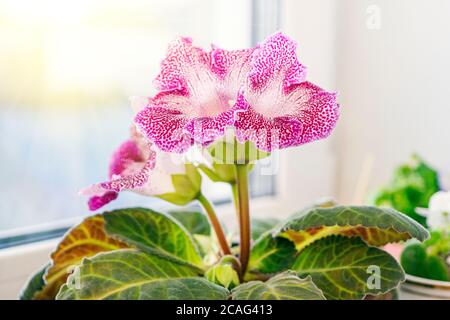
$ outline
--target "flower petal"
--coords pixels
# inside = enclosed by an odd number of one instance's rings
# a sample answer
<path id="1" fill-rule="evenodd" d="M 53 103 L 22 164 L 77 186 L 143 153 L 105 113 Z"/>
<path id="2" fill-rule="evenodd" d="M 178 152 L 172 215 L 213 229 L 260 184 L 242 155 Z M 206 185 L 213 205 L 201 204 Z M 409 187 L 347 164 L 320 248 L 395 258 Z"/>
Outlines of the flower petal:
<path id="1" fill-rule="evenodd" d="M 249 76 L 251 89 L 257 91 L 265 90 L 268 86 L 278 90 L 282 82 L 282 89 L 286 90 L 290 85 L 300 83 L 306 78 L 306 69 L 303 65 L 299 63 L 296 53 L 296 43 L 280 32 L 271 36 L 255 50 L 252 61 L 252 67 Z"/>
<path id="2" fill-rule="evenodd" d="M 89 199 L 88 204 L 89 210 L 94 211 L 101 208 L 102 207 L 110 202 L 118 198 L 118 192 L 109 191 L 102 194 L 104 195 L 98 196 L 94 196 Z"/>
<path id="3" fill-rule="evenodd" d="M 237 120 L 235 124 L 236 132 L 236 136 L 239 142 L 251 141 L 255 143 L 257 148 L 263 151 L 271 152 L 274 149 L 279 149 L 300 144 L 299 142 L 301 138 L 302 130 L 302 123 L 295 118 L 286 116 L 270 118 L 256 112 L 252 107 L 247 104 L 243 95 L 240 95 L 236 104 L 247 105 L 246 107 L 242 106 L 241 108 L 247 110 L 242 112 L 237 112 Z"/>
<path id="4" fill-rule="evenodd" d="M 242 108 L 246 108 L 248 106 L 241 104 L 235 104 L 232 108 L 216 116 L 210 117 L 203 117 L 192 119 L 186 126 L 186 131 L 190 133 L 195 141 L 203 146 L 207 146 L 213 142 L 217 139 L 225 135 L 226 128 L 231 126 L 234 124 L 237 112 L 241 112 Z"/>
<path id="5" fill-rule="evenodd" d="M 198 82 L 203 83 L 207 82 L 211 74 L 209 66 L 209 57 L 207 53 L 200 48 L 193 46 L 191 38 L 181 37 L 169 45 L 166 58 L 161 63 L 161 72 L 155 79 L 154 84 L 159 91 L 177 91 L 184 94 L 193 94 L 198 87 Z"/>
<path id="6" fill-rule="evenodd" d="M 235 99 L 239 91 L 246 81 L 247 76 L 251 66 L 251 58 L 255 48 L 239 50 L 233 50 L 229 51 L 213 46 L 211 53 L 211 69 L 215 75 L 216 74 L 219 79 L 220 91 L 230 99 Z"/>
<path id="7" fill-rule="evenodd" d="M 156 106 L 152 106 L 144 109 L 137 114 L 135 118 L 135 122 L 140 132 L 141 132 L 163 151 L 181 153 L 188 149 L 193 143 L 192 137 L 184 131 L 185 125 L 189 122 L 189 118 L 185 114 L 178 110 Z"/>
<path id="8" fill-rule="evenodd" d="M 274 104 L 267 105 L 267 100 L 252 96 L 250 98 L 251 104 L 245 100 L 245 93 L 238 99 L 238 103 L 245 103 L 249 104 L 247 112 L 239 113 L 235 125 L 237 129 L 237 133 L 239 141 L 249 140 L 255 142 L 258 148 L 265 151 L 269 151 L 275 148 L 285 148 L 291 146 L 296 146 L 325 138 L 331 133 L 334 128 L 339 117 L 339 106 L 336 102 L 336 94 L 327 92 L 312 83 L 306 82 L 290 86 L 288 93 L 279 96 Z"/>
<path id="9" fill-rule="evenodd" d="M 95 210 L 105 205 L 118 197 L 119 192 L 126 190 L 140 191 L 149 181 L 150 172 L 154 169 L 155 165 L 156 155 L 155 151 L 151 150 L 151 144 L 143 138 L 143 136 L 137 133 L 134 126 L 131 131 L 131 139 L 122 143 L 113 155 L 110 164 L 109 177 L 109 181 L 92 185 L 80 191 L 81 195 L 90 196 L 88 203 L 90 210 Z"/>
<path id="10" fill-rule="evenodd" d="M 115 175 L 119 175 L 123 173 L 126 169 L 130 162 L 144 162 L 143 156 L 138 146 L 134 140 L 128 140 L 122 144 L 116 151 L 113 155 L 110 164 L 109 174 L 109 178 Z"/>
<path id="11" fill-rule="evenodd" d="M 172 175 L 186 174 L 186 168 L 183 159 L 183 155 L 179 154 L 156 151 L 156 165 L 149 173 L 148 182 L 140 188 L 135 190 L 138 193 L 145 195 L 157 195 L 174 192 L 175 190 L 172 181 Z"/>
<path id="12" fill-rule="evenodd" d="M 336 101 L 336 94 L 327 92 L 312 83 L 305 82 L 291 87 L 291 91 L 286 102 L 294 105 L 296 109 L 295 113 L 302 124 L 303 129 L 300 144 L 303 144 L 328 137 L 336 125 L 337 121 L 339 118 L 339 106 Z"/>
<path id="13" fill-rule="evenodd" d="M 118 176 L 113 176 L 110 181 L 101 183 L 100 185 L 104 190 L 108 190 L 118 192 L 125 190 L 130 190 L 142 187 L 147 183 L 150 172 L 155 166 L 155 160 L 156 156 L 153 151 L 151 157 L 145 162 L 144 166 L 137 164 L 133 164 L 126 169 L 134 173 Z"/>

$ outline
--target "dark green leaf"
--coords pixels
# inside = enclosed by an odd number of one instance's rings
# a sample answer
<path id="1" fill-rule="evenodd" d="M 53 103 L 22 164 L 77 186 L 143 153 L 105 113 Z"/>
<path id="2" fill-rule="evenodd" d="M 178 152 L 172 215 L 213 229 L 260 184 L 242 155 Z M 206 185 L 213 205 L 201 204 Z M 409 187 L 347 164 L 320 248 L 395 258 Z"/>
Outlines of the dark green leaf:
<path id="1" fill-rule="evenodd" d="M 45 272 L 49 265 L 47 265 L 33 275 L 31 277 L 27 282 L 27 283 L 20 293 L 20 300 L 33 300 L 35 296 L 35 294 L 42 290 L 44 288 L 45 284 L 43 277 L 45 273 Z"/>
<path id="2" fill-rule="evenodd" d="M 275 273 L 286 270 L 292 265 L 297 252 L 292 242 L 286 239 L 278 237 L 273 237 L 270 233 L 266 233 L 263 237 L 259 238 L 255 243 L 251 251 L 248 268 L 249 276 L 247 277 L 252 278 L 252 274 L 255 275 L 261 273 Z"/>
<path id="3" fill-rule="evenodd" d="M 320 290 L 315 285 L 309 276 L 304 279 L 300 279 L 294 272 L 288 271 L 277 275 L 265 282 L 259 281 L 253 281 L 242 284 L 232 290 L 232 299 L 235 300 L 324 300 L 325 298 Z"/>
<path id="4" fill-rule="evenodd" d="M 448 268 L 444 260 L 444 258 L 438 255 L 434 255 L 432 251 L 428 252 L 426 244 L 412 243 L 405 247 L 401 256 L 401 263 L 406 273 L 412 275 L 434 280 L 446 281 L 450 281 Z"/>
<path id="5" fill-rule="evenodd" d="M 183 262 L 201 266 L 202 261 L 192 237 L 188 233 L 184 227 L 173 218 L 167 215 L 149 209 L 139 208 L 131 208 L 104 213 L 106 232 L 112 236 L 150 253 L 162 255 L 169 257 L 179 262 Z"/>
<path id="6" fill-rule="evenodd" d="M 316 207 L 308 209 L 297 218 L 289 221 L 282 227 L 278 235 L 289 239 L 294 242 L 298 250 L 301 250 L 310 244 L 319 239 L 332 235 L 339 235 L 351 237 L 358 236 L 371 245 L 380 246 L 393 242 L 403 241 L 411 238 L 415 238 L 421 241 L 425 240 L 428 236 L 428 231 L 419 224 L 410 218 L 391 208 L 380 208 L 368 206 L 337 206 L 330 208 L 324 208 Z"/>
<path id="7" fill-rule="evenodd" d="M 180 264 L 164 258 L 129 249 L 125 249 L 99 254 L 93 258 L 84 259 L 81 265 L 76 268 L 58 294 L 56 299 L 67 300 L 78 299 L 101 300 L 190 300 L 222 300 L 227 299 L 229 293 L 227 289 L 214 284 L 199 276 L 198 269 L 185 264 Z"/>
<path id="8" fill-rule="evenodd" d="M 425 248 L 422 244 L 418 243 L 407 245 L 402 252 L 400 261 L 402 266 L 407 274 L 422 277 L 427 277 L 426 272 L 426 264 L 427 254 Z"/>
<path id="9" fill-rule="evenodd" d="M 179 211 L 170 211 L 169 214 L 182 224 L 187 230 L 189 232 L 192 234 L 206 235 L 210 235 L 211 229 L 208 219 L 202 212 L 196 211 L 181 210 Z"/>
<path id="10" fill-rule="evenodd" d="M 441 257 L 430 255 L 429 257 L 428 255 L 426 262 L 427 278 L 435 280 L 444 281 L 448 281 L 450 280 L 449 275 L 449 271 L 447 266 L 445 262 Z"/>
<path id="11" fill-rule="evenodd" d="M 378 248 L 370 247 L 359 238 L 349 238 L 338 236 L 332 236 L 315 242 L 303 250 L 297 258 L 292 268 L 293 270 L 297 271 L 300 277 L 310 275 L 313 281 L 323 292 L 327 299 L 337 299 L 341 300 L 352 299 L 362 299 L 366 294 L 377 295 L 383 294 L 397 287 L 404 279 L 404 274 L 402 269 L 395 259 L 386 252 Z"/>
<path id="12" fill-rule="evenodd" d="M 273 229 L 279 222 L 279 220 L 277 219 L 265 218 L 267 219 L 252 219 L 251 224 L 252 240 L 256 240 L 262 235 L 266 232 Z"/>

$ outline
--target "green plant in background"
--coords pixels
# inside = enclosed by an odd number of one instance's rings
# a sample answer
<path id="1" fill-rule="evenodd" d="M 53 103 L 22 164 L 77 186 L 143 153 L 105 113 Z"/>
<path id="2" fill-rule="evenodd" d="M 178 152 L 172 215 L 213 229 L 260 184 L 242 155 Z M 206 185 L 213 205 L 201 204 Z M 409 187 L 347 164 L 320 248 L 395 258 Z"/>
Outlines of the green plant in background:
<path id="1" fill-rule="evenodd" d="M 427 240 L 422 243 L 412 243 L 406 246 L 401 255 L 401 263 L 406 273 L 424 278 L 443 281 L 450 281 L 450 268 L 446 262 L 450 253 L 450 237 L 447 231 L 432 231 L 430 239 Z"/>
<path id="2" fill-rule="evenodd" d="M 423 161 L 419 156 L 413 155 L 407 163 L 402 165 L 395 170 L 390 183 L 377 192 L 373 198 L 373 204 L 379 206 L 388 206 L 406 214 L 421 224 L 426 227 L 426 218 L 416 212 L 416 208 L 424 208 L 428 207 L 430 197 L 435 193 L 440 190 L 437 172 Z"/>
<path id="3" fill-rule="evenodd" d="M 339 114 L 336 96 L 305 80 L 305 67 L 298 62 L 295 42 L 278 32 L 255 48 L 228 52 L 215 46 L 210 52 L 194 47 L 190 38 L 181 38 L 169 46 L 168 56 L 161 64 L 162 70 L 155 82 L 160 92 L 154 97 L 140 99 L 130 138 L 121 145 L 111 158 L 109 180 L 83 189 L 81 193 L 90 197 L 88 203 L 91 210 L 96 210 L 117 198 L 122 191 L 132 191 L 145 196 L 157 197 L 176 205 L 183 206 L 195 203 L 201 205 L 203 212 L 189 210 L 184 207 L 177 211 L 163 212 L 145 208 L 129 208 L 104 212 L 87 218 L 68 232 L 52 254 L 50 264 L 35 274 L 23 290 L 22 299 L 167 299 L 171 300 L 186 299 L 248 300 L 287 299 L 304 300 L 377 298 L 396 289 L 405 277 L 402 267 L 390 254 L 378 247 L 415 238 L 421 242 L 429 237 L 428 231 L 415 221 L 395 209 L 366 206 L 337 206 L 332 203 L 310 206 L 292 215 L 285 221 L 274 219 L 252 220 L 248 176 L 256 161 L 270 156 L 272 151 L 297 146 L 327 137 L 336 124 Z M 213 205 L 205 196 L 203 182 L 207 176 L 211 181 L 228 184 L 232 192 L 238 228 L 239 241 L 230 242 Z M 204 147 L 201 161 L 174 161 L 189 155 L 187 151 L 199 146 Z M 300 184 L 290 186 L 300 192 L 309 186 Z M 231 128 L 231 138 L 224 130 Z"/>

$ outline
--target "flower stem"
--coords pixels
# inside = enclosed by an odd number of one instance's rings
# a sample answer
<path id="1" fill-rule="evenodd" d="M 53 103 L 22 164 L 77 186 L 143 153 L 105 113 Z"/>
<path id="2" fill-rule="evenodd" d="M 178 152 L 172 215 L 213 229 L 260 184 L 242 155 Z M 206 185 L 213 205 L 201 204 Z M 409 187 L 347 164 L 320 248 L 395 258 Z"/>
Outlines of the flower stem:
<path id="1" fill-rule="evenodd" d="M 212 205 L 202 193 L 198 194 L 197 199 L 205 210 L 209 218 L 211 224 L 214 230 L 220 246 L 223 255 L 230 255 L 231 251 L 229 245 L 227 241 L 222 227 L 218 219 L 214 209 Z"/>
<path id="2" fill-rule="evenodd" d="M 239 218 L 240 238 L 240 259 L 242 271 L 242 275 L 244 275 L 247 267 L 249 258 L 250 250 L 250 241 L 251 237 L 249 207 L 248 177 L 248 166 L 244 164 L 236 164 L 236 173 L 237 205 Z"/>

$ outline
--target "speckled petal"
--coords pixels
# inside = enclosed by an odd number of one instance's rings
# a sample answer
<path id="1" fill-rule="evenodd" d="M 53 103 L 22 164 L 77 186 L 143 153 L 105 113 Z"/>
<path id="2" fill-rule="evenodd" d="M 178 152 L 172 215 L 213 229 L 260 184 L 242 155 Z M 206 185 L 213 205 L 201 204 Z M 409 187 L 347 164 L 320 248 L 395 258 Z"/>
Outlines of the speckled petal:
<path id="1" fill-rule="evenodd" d="M 303 129 L 300 143 L 303 144 L 328 137 L 334 129 L 339 118 L 339 105 L 336 100 L 336 93 L 326 92 L 319 87 L 309 82 L 305 82 L 291 87 L 291 92 L 289 97 L 292 102 L 296 104 L 297 108 L 297 117 L 302 123 Z"/>
<path id="2" fill-rule="evenodd" d="M 96 210 L 116 199 L 121 191 L 128 190 L 139 191 L 149 183 L 149 177 L 151 172 L 154 168 L 156 163 L 156 155 L 155 151 L 151 150 L 151 144 L 147 141 L 132 128 L 131 133 L 132 139 L 128 140 L 121 144 L 117 150 L 113 155 L 111 159 L 109 171 L 109 181 L 104 182 L 92 185 L 80 191 L 80 195 L 90 196 L 88 203 L 90 210 Z"/>
<path id="3" fill-rule="evenodd" d="M 137 114 L 135 118 L 135 122 L 140 132 L 143 134 L 159 148 L 164 151 L 181 153 L 188 149 L 193 144 L 193 140 L 190 134 L 186 133 L 184 128 L 190 120 L 187 115 L 178 110 L 155 106 L 151 106 L 144 109 Z"/>
<path id="4" fill-rule="evenodd" d="M 129 164 L 133 162 L 144 162 L 143 155 L 138 145 L 134 140 L 128 140 L 123 143 L 120 146 L 114 153 L 111 159 L 109 171 L 109 178 L 112 178 L 112 176 L 122 174 L 126 169 Z"/>
<path id="5" fill-rule="evenodd" d="M 140 164 L 135 165 L 135 169 L 133 164 L 126 170 L 131 172 L 130 173 L 117 176 L 113 176 L 110 181 L 101 183 L 101 187 L 106 190 L 110 190 L 112 191 L 119 192 L 123 190 L 131 190 L 142 187 L 147 183 L 150 172 L 155 166 L 155 153 L 152 153 L 152 156 L 147 160 L 143 166 Z"/>
<path id="6" fill-rule="evenodd" d="M 242 94 L 238 99 L 237 104 L 243 105 L 242 109 L 248 109 L 245 111 L 237 113 L 237 120 L 235 124 L 236 132 L 236 136 L 239 142 L 251 141 L 255 143 L 258 149 L 269 152 L 275 149 L 287 148 L 288 147 L 298 145 L 301 138 L 302 130 L 302 123 L 294 117 L 285 116 L 270 118 L 256 112 L 252 107 L 247 104 Z"/>
<path id="7" fill-rule="evenodd" d="M 251 89 L 257 91 L 265 90 L 269 86 L 276 88 L 282 84 L 282 88 L 286 90 L 290 85 L 299 83 L 305 80 L 306 74 L 306 69 L 303 65 L 299 63 L 296 53 L 296 43 L 280 32 L 271 36 L 255 50 L 251 63 L 252 67 L 249 76 Z"/>
<path id="8" fill-rule="evenodd" d="M 247 106 L 243 104 L 235 104 L 232 108 L 216 116 L 208 117 L 203 117 L 192 119 L 185 127 L 186 131 L 190 133 L 194 139 L 194 141 L 203 146 L 207 146 L 213 142 L 220 137 L 224 136 L 226 129 L 234 124 L 236 117 L 236 113 L 242 111 L 242 108 L 246 108 Z"/>
<path id="9" fill-rule="evenodd" d="M 211 69 L 218 78 L 219 80 L 220 91 L 230 99 L 236 99 L 238 93 L 241 88 L 246 82 L 248 74 L 250 70 L 252 53 L 254 52 L 254 48 L 239 50 L 226 50 L 213 46 L 211 53 Z"/>
<path id="10" fill-rule="evenodd" d="M 207 78 L 210 73 L 209 54 L 200 48 L 193 46 L 192 39 L 185 37 L 181 37 L 169 44 L 166 57 L 161 63 L 161 71 L 154 81 L 154 84 L 159 91 L 178 91 L 184 94 L 193 94 L 192 90 L 198 87 L 198 82 L 203 82 Z"/>
<path id="11" fill-rule="evenodd" d="M 118 193 L 113 191 L 108 191 L 103 194 L 104 195 L 98 196 L 93 196 L 88 200 L 88 204 L 89 210 L 94 211 L 99 209 L 105 205 L 118 198 Z"/>
<path id="12" fill-rule="evenodd" d="M 250 100 L 254 103 L 248 103 L 245 98 L 245 94 L 241 95 L 238 100 L 238 104 L 248 104 L 248 111 L 239 113 L 235 124 L 237 137 L 241 141 L 249 140 L 255 142 L 260 149 L 266 151 L 300 145 L 328 137 L 334 128 L 339 117 L 339 106 L 336 102 L 336 94 L 327 92 L 323 90 L 319 87 L 309 82 L 304 82 L 290 87 L 287 93 L 279 96 L 274 103 L 271 109 L 260 104 L 267 104 L 267 99 L 259 99 L 252 96 Z"/>

